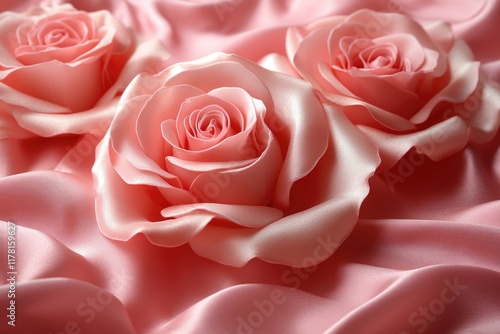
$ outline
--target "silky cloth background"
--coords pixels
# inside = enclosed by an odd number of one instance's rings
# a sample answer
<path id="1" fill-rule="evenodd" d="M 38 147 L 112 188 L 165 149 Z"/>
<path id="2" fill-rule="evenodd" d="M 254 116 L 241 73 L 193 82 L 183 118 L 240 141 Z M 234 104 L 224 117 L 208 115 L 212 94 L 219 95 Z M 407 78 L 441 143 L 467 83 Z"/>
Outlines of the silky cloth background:
<path id="1" fill-rule="evenodd" d="M 17 319 L 15 328 L 7 326 L 6 314 L 8 285 L 0 286 L 1 333 L 59 333 L 76 323 L 83 333 L 456 333 L 498 333 L 500 329 L 500 174 L 500 138 L 499 134 L 490 144 L 471 147 L 438 163 L 409 155 L 392 169 L 403 181 L 389 184 L 384 174 L 374 176 L 370 182 L 371 191 L 362 207 L 360 220 L 349 237 L 330 258 L 316 267 L 299 270 L 254 260 L 241 268 L 225 266 L 195 255 L 189 246 L 168 249 L 152 245 L 141 235 L 128 242 L 115 242 L 100 235 L 94 216 L 94 193 L 90 169 L 94 158 L 93 152 L 82 149 L 97 144 L 91 137 L 75 137 L 0 141 L 0 220 L 17 223 Z M 387 1 L 235 1 L 112 1 L 71 1 L 75 7 L 86 10 L 108 9 L 122 21 L 146 37 L 159 37 L 173 56 L 171 61 L 189 60 L 214 51 L 234 52 L 254 60 L 270 52 L 284 52 L 285 25 L 301 24 L 329 14 L 346 14 L 360 8 L 386 10 L 395 4 Z M 500 1 L 404 1 L 396 3 L 400 11 L 423 22 L 441 19 L 450 21 L 456 34 L 468 42 L 489 78 L 500 80 L 500 49 L 492 38 L 499 28 Z M 2 223 L 0 232 L 1 282 L 6 283 L 6 225 Z M 0 10 L 21 10 L 36 1 L 17 1 L 15 5 L 1 4 Z M 233 6 L 220 16 L 213 4 Z M 92 314 L 89 299 L 98 303 Z M 449 285 L 460 286 L 453 295 Z M 68 153 L 79 152 L 78 159 Z"/>

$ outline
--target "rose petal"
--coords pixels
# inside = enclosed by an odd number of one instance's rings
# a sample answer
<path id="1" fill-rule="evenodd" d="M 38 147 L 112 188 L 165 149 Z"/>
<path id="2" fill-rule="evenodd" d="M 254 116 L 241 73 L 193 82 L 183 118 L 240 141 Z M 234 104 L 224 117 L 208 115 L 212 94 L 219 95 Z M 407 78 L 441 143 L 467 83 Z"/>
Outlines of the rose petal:
<path id="1" fill-rule="evenodd" d="M 134 120 L 137 119 L 139 111 L 149 98 L 148 96 L 141 96 L 130 100 L 124 105 L 116 116 L 109 129 L 112 139 L 111 145 L 113 149 L 122 159 L 116 161 L 123 161 L 123 164 L 114 166 L 118 174 L 129 184 L 140 184 L 152 178 L 155 180 L 151 185 L 158 187 L 169 187 L 164 183 L 166 182 L 175 187 L 182 188 L 181 184 L 177 177 L 170 174 L 163 169 L 142 150 L 136 136 L 129 134 L 135 134 L 135 125 Z"/>
<path id="2" fill-rule="evenodd" d="M 269 205 L 275 195 L 275 186 L 282 166 L 283 160 L 279 147 L 276 141 L 271 137 L 266 148 L 258 159 L 253 163 L 238 169 L 234 169 L 223 172 L 219 172 L 201 173 L 193 182 L 191 186 L 190 191 L 200 197 L 205 201 L 210 202 L 239 204 L 252 205 Z M 212 184 L 213 191 L 207 187 Z"/>
<path id="3" fill-rule="evenodd" d="M 4 75 L 2 70 L 10 68 L 14 68 L 22 65 L 14 56 L 14 46 L 17 38 L 16 35 L 16 28 L 26 22 L 26 17 L 19 13 L 13 12 L 4 12 L 0 21 L 0 31 L 4 32 L 0 35 L 0 79 L 2 79 Z"/>
<path id="4" fill-rule="evenodd" d="M 259 60 L 258 64 L 266 69 L 278 72 L 283 73 L 300 78 L 301 77 L 286 57 L 280 54 L 272 53 L 265 56 L 260 60 Z"/>
<path id="5" fill-rule="evenodd" d="M 289 144 L 284 154 L 285 159 L 277 182 L 274 203 L 278 206 L 289 206 L 289 193 L 292 185 L 311 171 L 325 152 L 328 145 L 328 126 L 321 102 L 315 94 L 311 94 L 311 88 L 309 84 L 299 79 L 282 74 L 269 72 L 253 64 L 254 71 L 261 74 L 274 97 L 274 106 L 273 110 L 267 109 L 266 122 L 279 142 L 288 142 Z M 286 94 L 288 89 L 298 92 L 294 95 Z"/>
<path id="6" fill-rule="evenodd" d="M 334 94 L 327 92 L 323 92 L 323 94 L 328 100 L 337 105 L 342 106 L 344 111 L 349 118 L 354 121 L 355 119 L 359 120 L 363 119 L 363 124 L 370 124 L 373 126 L 382 125 L 387 128 L 402 131 L 412 130 L 415 129 L 415 125 L 410 122 L 406 119 L 398 115 L 389 112 L 355 97 L 346 96 L 341 94 Z M 329 69 L 323 69 L 321 72 L 330 79 L 334 77 Z M 367 118 L 359 114 L 362 113 L 366 114 L 367 111 L 377 123 L 372 122 Z"/>
<path id="7" fill-rule="evenodd" d="M 100 63 L 86 63 L 76 67 L 57 61 L 50 62 L 19 68 L 10 72 L 8 76 L 3 79 L 4 83 L 14 88 L 27 95 L 41 99 L 61 106 L 70 108 L 72 112 L 77 112 L 89 109 L 93 107 L 104 91 L 102 84 L 102 69 Z M 57 80 L 54 80 L 54 76 L 57 76 Z M 85 90 L 80 88 L 85 86 Z"/>
<path id="8" fill-rule="evenodd" d="M 263 206 L 208 203 L 197 203 L 190 205 L 182 205 L 172 206 L 164 209 L 161 213 L 163 217 L 168 218 L 172 217 L 175 218 L 188 216 L 194 213 L 205 212 L 212 215 L 215 218 L 221 219 L 244 227 L 255 228 L 260 228 L 270 224 L 283 217 L 283 212 L 275 208 Z"/>
<path id="9" fill-rule="evenodd" d="M 127 185 L 115 171 L 109 158 L 106 147 L 109 143 L 109 136 L 107 135 L 97 149 L 97 158 L 92 170 L 95 176 L 94 187 L 96 191 L 96 216 L 101 232 L 109 238 L 117 240 L 128 240 L 138 233 L 144 233 L 151 242 L 164 246 L 173 247 L 181 245 L 187 242 L 210 222 L 212 215 L 208 214 L 193 214 L 189 216 L 175 219 L 165 219 L 161 217 L 160 212 L 165 207 L 165 203 L 152 200 L 159 197 L 150 187 L 138 185 Z"/>
<path id="10" fill-rule="evenodd" d="M 419 97 L 413 92 L 406 91 L 398 87 L 393 85 L 382 77 L 367 75 L 361 70 L 354 68 L 348 71 L 334 69 L 334 74 L 352 93 L 365 102 L 387 111 L 398 115 L 406 119 L 412 116 L 418 110 L 419 104 Z"/>
<path id="11" fill-rule="evenodd" d="M 82 55 L 96 47 L 99 41 L 94 40 L 89 40 L 78 45 L 67 48 L 61 49 L 48 48 L 44 46 L 38 47 L 33 47 L 29 46 L 23 47 L 19 47 L 16 51 L 16 57 L 23 65 L 34 65 L 40 63 L 49 62 L 53 60 L 58 60 L 65 63 L 68 63 L 77 59 Z"/>
<path id="12" fill-rule="evenodd" d="M 448 85 L 434 95 L 420 111 L 409 120 L 415 124 L 419 124 L 427 120 L 437 104 L 444 101 L 455 103 L 459 103 L 465 101 L 467 97 L 473 93 L 477 85 L 479 74 L 479 62 L 475 62 L 473 55 L 469 47 L 462 41 L 457 41 L 451 50 L 448 56 L 451 76 L 448 81 Z"/>
<path id="13" fill-rule="evenodd" d="M 340 38 L 344 36 L 353 36 L 357 38 L 367 38 L 372 39 L 383 36 L 406 33 L 415 37 L 423 48 L 434 49 L 436 45 L 427 32 L 421 25 L 407 16 L 396 13 L 382 13 L 366 9 L 362 9 L 348 16 L 344 22 L 336 28 L 331 41 L 333 45 L 337 45 Z"/>
<path id="14" fill-rule="evenodd" d="M 231 118 L 227 112 L 218 105 L 210 105 L 206 106 L 184 119 L 184 127 L 188 135 L 187 147 L 193 151 L 202 150 L 208 148 L 219 143 L 236 132 L 232 127 Z"/>
<path id="15" fill-rule="evenodd" d="M 292 60 L 297 52 L 300 44 L 308 34 L 314 31 L 324 29 L 331 29 L 335 27 L 342 22 L 345 18 L 345 16 L 331 16 L 321 19 L 317 20 L 313 22 L 304 28 L 302 27 L 292 27 L 288 29 L 286 37 L 286 50 L 288 59 Z"/>
<path id="16" fill-rule="evenodd" d="M 73 134 L 84 134 L 88 133 L 92 134 L 98 138 L 102 138 L 108 129 L 110 123 L 114 116 L 116 107 L 118 100 L 114 99 L 81 113 L 71 113 L 67 114 L 34 112 L 30 110 L 20 109 L 13 109 L 12 114 L 18 125 L 34 134 L 44 137 L 50 137 L 62 134 L 72 133 Z"/>
<path id="17" fill-rule="evenodd" d="M 111 148 L 109 150 L 109 158 L 115 170 L 121 176 L 123 181 L 129 185 L 144 186 L 150 186 L 150 192 L 155 193 L 154 188 L 160 193 L 167 202 L 163 205 L 178 205 L 182 204 L 195 203 L 196 199 L 192 194 L 176 184 L 179 183 L 178 178 L 169 175 L 166 177 L 161 177 L 152 173 L 146 173 L 142 171 L 138 171 L 128 160 L 118 154 Z M 168 179 L 169 183 L 164 179 Z"/>
<path id="18" fill-rule="evenodd" d="M 468 141 L 468 127 L 465 121 L 461 118 L 456 116 L 436 124 L 426 129 L 416 132 L 404 135 L 387 133 L 376 129 L 360 125 L 359 128 L 368 136 L 372 139 L 379 148 L 382 161 L 379 171 L 385 171 L 395 165 L 403 155 L 413 147 L 415 147 L 418 153 L 424 154 L 433 160 L 437 161 L 443 159 L 464 148 Z"/>
<path id="19" fill-rule="evenodd" d="M 331 81 L 319 72 L 322 70 L 318 67 L 322 66 L 330 68 L 331 64 L 331 58 L 330 51 L 328 48 L 328 41 L 330 34 L 329 30 L 324 29 L 312 32 L 307 38 L 302 41 L 296 53 L 292 58 L 292 62 L 302 76 L 314 86 L 322 91 L 331 91 L 332 87 L 344 95 L 353 95 L 336 80 Z M 314 52 L 309 51 L 314 49 Z"/>
<path id="20" fill-rule="evenodd" d="M 229 170 L 238 169 L 248 166 L 253 163 L 257 159 L 232 161 L 210 162 L 194 162 L 180 159 L 173 156 L 168 156 L 165 158 L 168 171 L 179 178 L 186 189 L 190 188 L 194 180 L 202 173 L 210 173 L 213 179 L 217 177 L 215 173 L 222 172 Z M 206 195 L 204 196 L 198 196 L 199 198 L 203 197 L 203 201 L 207 200 Z M 224 175 L 223 180 L 228 179 Z M 221 181 L 216 183 L 226 183 Z M 205 191 L 197 193 L 203 194 Z"/>
<path id="21" fill-rule="evenodd" d="M 38 112 L 48 114 L 63 114 L 70 113 L 70 109 L 49 102 L 44 100 L 31 97 L 16 90 L 11 87 L 4 84 L 0 82 L 0 100 L 8 104 L 8 112 L 11 113 L 15 106 L 20 108 L 18 109 L 24 109 Z"/>
<path id="22" fill-rule="evenodd" d="M 0 101 L 0 139 L 12 138 L 13 139 L 23 139 L 33 137 L 32 133 L 19 127 L 16 120 L 14 118 L 10 113 L 2 111 L 4 102 Z M 11 107 L 6 107 L 9 108 Z"/>
<path id="23" fill-rule="evenodd" d="M 204 92 L 192 86 L 184 85 L 172 87 L 164 87 L 155 92 L 145 103 L 137 118 L 135 131 L 141 148 L 144 153 L 159 165 L 164 166 L 164 159 L 166 155 L 172 154 L 172 149 L 169 150 L 163 139 L 161 123 L 166 119 L 174 120 L 178 112 L 183 101 L 190 97 L 202 94 Z M 177 141 L 176 133 L 175 128 L 167 132 L 169 136 L 173 136 Z"/>
<path id="24" fill-rule="evenodd" d="M 230 161 L 254 158 L 260 151 L 260 147 L 256 143 L 257 139 L 253 134 L 253 128 L 251 127 L 243 131 L 225 139 L 223 142 L 204 150 L 196 151 L 191 151 L 181 148 L 181 144 L 178 140 L 176 133 L 177 129 L 173 120 L 166 120 L 161 125 L 162 133 L 164 138 L 172 147 L 173 155 L 181 159 L 189 161 L 210 161 L 214 162 L 221 161 Z M 165 151 L 169 152 L 170 150 Z"/>
<path id="25" fill-rule="evenodd" d="M 453 46 L 455 39 L 453 31 L 450 23 L 441 21 L 436 22 L 432 23 L 425 26 L 424 27 L 428 34 L 432 39 L 435 43 L 438 46 L 445 52 L 449 52 Z"/>

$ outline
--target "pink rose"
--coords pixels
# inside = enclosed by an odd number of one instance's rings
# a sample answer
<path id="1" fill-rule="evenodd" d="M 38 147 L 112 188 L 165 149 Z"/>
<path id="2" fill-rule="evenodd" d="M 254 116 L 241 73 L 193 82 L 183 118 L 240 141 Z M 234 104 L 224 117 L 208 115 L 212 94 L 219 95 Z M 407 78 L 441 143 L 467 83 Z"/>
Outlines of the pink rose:
<path id="1" fill-rule="evenodd" d="M 383 169 L 394 165 L 411 147 L 435 160 L 443 159 L 463 148 L 469 140 L 476 142 L 484 142 L 492 139 L 498 128 L 499 121 L 500 95 L 498 86 L 481 78 L 479 71 L 479 63 L 475 61 L 472 52 L 464 42 L 455 39 L 449 25 L 441 22 L 423 26 L 407 17 L 396 13 L 382 13 L 369 10 L 360 10 L 348 16 L 334 16 L 316 21 L 304 27 L 291 27 L 287 34 L 287 54 L 292 66 L 285 60 L 275 55 L 264 60 L 268 67 L 294 74 L 298 73 L 315 87 L 328 102 L 338 107 L 379 146 Z"/>
<path id="2" fill-rule="evenodd" d="M 107 10 L 90 13 L 75 10 L 70 4 L 52 8 L 33 7 L 23 13 L 7 12 L 0 14 L 0 32 L 3 36 L 0 40 L 0 137 L 9 137 L 52 136 L 65 133 L 103 133 L 102 124 L 109 121 L 113 114 L 113 108 L 108 108 L 136 74 L 146 70 L 153 71 L 159 60 L 167 55 L 158 42 L 153 41 L 139 45 L 136 36 L 119 22 Z"/>
<path id="3" fill-rule="evenodd" d="M 349 234 L 357 219 L 359 207 L 368 190 L 367 180 L 380 161 L 373 144 L 340 113 L 332 109 L 328 113 L 306 81 L 267 70 L 252 62 L 236 56 L 217 53 L 196 61 L 173 65 L 155 76 L 143 74 L 134 79 L 121 98 L 117 114 L 97 151 L 97 157 L 93 170 L 97 195 L 96 208 L 98 224 L 105 235 L 113 239 L 127 240 L 138 233 L 144 233 L 152 243 L 170 248 L 189 243 L 196 253 L 222 263 L 241 266 L 253 258 L 296 266 L 310 266 L 326 259 Z"/>

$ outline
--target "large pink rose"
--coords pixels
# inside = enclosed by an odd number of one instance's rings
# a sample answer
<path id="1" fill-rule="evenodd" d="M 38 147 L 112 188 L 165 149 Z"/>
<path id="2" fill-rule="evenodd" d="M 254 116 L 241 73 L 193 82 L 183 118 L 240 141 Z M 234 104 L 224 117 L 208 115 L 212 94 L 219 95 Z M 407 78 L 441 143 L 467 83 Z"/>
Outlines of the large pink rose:
<path id="1" fill-rule="evenodd" d="M 196 61 L 173 65 L 155 76 L 143 74 L 134 79 L 121 98 L 117 114 L 97 151 L 97 157 L 93 170 L 97 195 L 96 212 L 101 231 L 112 239 L 127 240 L 138 233 L 144 233 L 152 243 L 173 248 L 188 242 L 196 253 L 222 263 L 239 266 L 256 257 L 269 261 L 296 266 L 311 266 L 327 258 L 349 234 L 357 219 L 359 207 L 368 190 L 367 179 L 377 167 L 379 160 L 375 146 L 339 112 L 330 107 L 327 114 L 317 96 L 305 81 L 265 69 L 254 63 L 237 56 L 218 53 Z"/>
<path id="2" fill-rule="evenodd" d="M 23 13 L 7 12 L 0 14 L 0 106 L 0 137 L 52 136 L 67 133 L 86 133 L 103 134 L 102 124 L 111 119 L 114 108 L 107 108 L 123 90 L 135 75 L 143 71 L 154 71 L 161 58 L 168 55 L 158 42 L 139 43 L 135 35 L 105 11 L 89 13 L 75 10 L 70 4 L 52 8 L 42 7 L 33 7 Z"/>
<path id="3" fill-rule="evenodd" d="M 472 52 L 464 42 L 455 39 L 449 25 L 440 21 L 425 27 L 401 14 L 360 10 L 348 16 L 335 16 L 321 19 L 303 27 L 293 27 L 288 30 L 286 44 L 289 63 L 282 57 L 267 57 L 263 62 L 275 69 L 299 75 L 309 81 L 329 103 L 341 108 L 346 115 L 377 143 L 381 153 L 384 168 L 393 166 L 411 147 L 437 161 L 462 149 L 469 141 L 482 142 L 490 140 L 499 127 L 500 91 L 497 85 L 482 79 L 479 72 L 479 63 L 475 61 Z"/>

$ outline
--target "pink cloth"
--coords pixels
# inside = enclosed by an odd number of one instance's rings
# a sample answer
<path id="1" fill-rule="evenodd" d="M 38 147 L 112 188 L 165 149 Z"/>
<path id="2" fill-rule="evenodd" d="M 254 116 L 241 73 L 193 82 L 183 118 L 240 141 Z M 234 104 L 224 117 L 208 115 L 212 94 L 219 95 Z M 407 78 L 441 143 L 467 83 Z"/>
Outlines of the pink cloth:
<path id="1" fill-rule="evenodd" d="M 188 244 L 171 248 L 155 246 L 140 234 L 125 242 L 108 239 L 100 232 L 95 215 L 95 194 L 91 169 L 95 159 L 94 150 L 99 141 L 93 135 L 0 140 L 0 220 L 16 223 L 16 327 L 7 325 L 11 287 L 7 267 L 8 223 L 0 224 L 1 281 L 0 294 L 0 332 L 5 333 L 245 333 L 496 333 L 500 332 L 500 176 L 500 133 L 490 143 L 473 145 L 437 163 L 410 151 L 388 171 L 377 174 L 370 179 L 370 192 L 361 206 L 360 218 L 353 230 L 331 257 L 316 266 L 301 269 L 254 259 L 241 267 L 229 266 L 198 256 Z M 159 37 L 172 55 L 168 62 L 190 60 L 215 51 L 233 52 L 256 61 L 270 52 L 285 52 L 285 26 L 303 24 L 327 15 L 348 14 L 360 8 L 400 11 L 424 23 L 442 19 L 449 21 L 454 32 L 468 43 L 486 76 L 493 80 L 500 80 L 500 49 L 494 39 L 499 27 L 500 1 L 351 1 L 347 2 L 294 0 L 252 1 L 109 0 L 95 1 L 69 1 L 77 8 L 89 11 L 108 9 L 124 24 L 132 27 L 145 38 Z M 34 2 L 25 0 L 11 5 L 1 4 L 0 9 L 21 11 Z M 318 245 L 327 249 L 327 244 L 318 240 Z"/>

